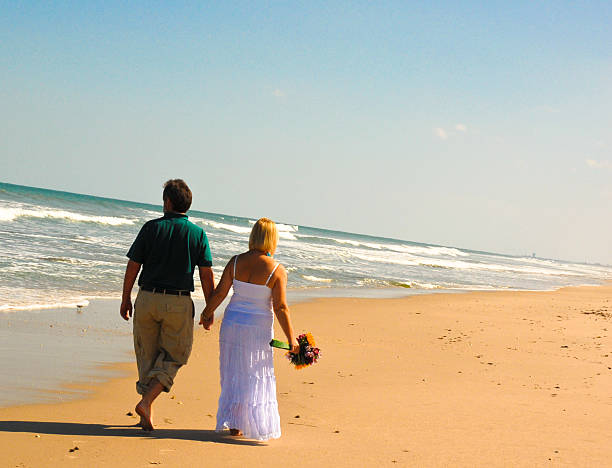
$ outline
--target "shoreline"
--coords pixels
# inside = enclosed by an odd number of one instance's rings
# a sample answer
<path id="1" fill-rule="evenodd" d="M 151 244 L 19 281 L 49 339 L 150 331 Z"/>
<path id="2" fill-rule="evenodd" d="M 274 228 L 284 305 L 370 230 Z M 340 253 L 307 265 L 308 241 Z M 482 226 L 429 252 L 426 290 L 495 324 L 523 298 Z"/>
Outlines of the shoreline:
<path id="1" fill-rule="evenodd" d="M 51 466 L 62 463 L 78 466 L 145 466 L 153 463 L 168 466 L 196 466 L 204 455 L 211 466 L 263 466 L 304 453 L 315 466 L 335 465 L 480 466 L 606 465 L 612 456 L 609 423 L 612 377 L 612 285 L 562 288 L 553 292 L 527 292 L 501 291 L 419 295 L 396 299 L 317 299 L 291 307 L 296 331 L 312 331 L 323 354 L 318 365 L 299 371 L 291 369 L 280 352 L 275 355 L 277 390 L 283 435 L 280 440 L 258 443 L 213 432 L 218 394 L 218 320 L 210 333 L 197 328 L 191 362 L 179 372 L 175 387 L 156 404 L 156 430 L 150 435 L 130 426 L 136 419 L 128 415 L 137 400 L 134 389 L 135 369 L 133 362 L 111 365 L 122 376 L 88 386 L 86 397 L 54 404 L 42 403 L 0 408 L 0 435 L 7 448 L 0 457 L 6 466 Z"/>
<path id="2" fill-rule="evenodd" d="M 0 384 L 0 409 L 6 407 L 59 402 L 88 397 L 87 389 L 95 382 L 105 382 L 114 378 L 115 366 L 134 363 L 132 336 L 132 321 L 124 322 L 118 315 L 120 298 L 95 296 L 88 299 L 88 305 L 83 307 L 67 307 L 0 311 L 0 335 L 5 341 L 4 350 L 8 357 L 12 355 L 23 355 L 23 350 L 15 345 L 16 339 L 20 346 L 25 343 L 14 336 L 15 328 L 11 323 L 22 321 L 32 325 L 32 317 L 49 316 L 50 326 L 58 330 L 62 325 L 77 330 L 78 335 L 71 335 L 72 339 L 84 338 L 91 329 L 102 335 L 102 344 L 110 343 L 112 354 L 101 359 L 96 358 L 99 347 L 91 350 L 91 340 L 78 347 L 84 353 L 82 362 L 76 367 L 68 362 L 66 350 L 57 350 L 57 344 L 47 340 L 39 343 L 40 334 L 33 333 L 36 345 L 40 345 L 40 352 L 50 349 L 55 366 L 64 362 L 64 367 L 52 372 L 63 376 L 50 378 L 37 359 L 19 363 L 20 368 L 42 373 L 44 384 L 40 387 L 24 386 L 24 380 L 15 380 L 10 368 L 0 372 L 3 381 L 12 380 L 12 385 Z M 536 293 L 557 292 L 567 288 L 612 287 L 612 280 L 599 285 L 590 284 L 560 287 L 552 290 L 480 289 L 422 289 L 407 291 L 400 288 L 319 288 L 318 292 L 325 291 L 328 295 L 308 291 L 301 295 L 299 289 L 290 290 L 290 307 L 312 304 L 320 300 L 350 299 L 359 300 L 399 300 L 432 295 L 445 295 L 491 293 Z M 220 319 L 231 295 L 227 297 L 215 313 L 216 320 Z M 204 307 L 204 298 L 194 297 L 196 312 Z M 85 322 L 72 323 L 77 318 L 84 319 L 96 317 L 95 323 Z M 99 314 L 106 314 L 106 319 L 100 320 Z M 133 294 L 133 302 L 137 294 Z M 66 370 L 72 374 L 66 375 Z"/>
<path id="3" fill-rule="evenodd" d="M 464 293 L 481 292 L 551 292 L 570 287 L 596 287 L 612 284 L 612 278 L 605 278 L 597 283 L 581 283 L 555 286 L 547 289 L 502 288 L 468 287 L 458 287 L 454 288 L 434 287 L 430 288 L 406 286 L 354 287 L 314 286 L 306 288 L 293 288 L 286 290 L 290 306 L 322 298 L 390 299 L 409 297 L 416 295 Z M 120 302 L 120 295 L 113 296 L 85 295 L 79 300 L 63 303 L 10 306 L 0 306 L 0 315 L 23 312 L 33 312 L 37 313 L 50 311 L 69 310 L 82 312 L 96 302 L 111 301 Z M 203 295 L 199 294 L 196 286 L 196 292 L 192 294 L 192 298 L 196 304 L 204 301 Z M 132 299 L 135 300 L 137 289 L 135 285 Z"/>
<path id="4" fill-rule="evenodd" d="M 118 309 L 114 301 L 98 301 L 88 308 L 31 310 L 0 314 L 0 336 L 3 340 L 0 355 L 5 363 L 0 372 L 0 406 L 19 404 L 29 401 L 35 402 L 58 401 L 69 398 L 71 393 L 65 388 L 75 385 L 80 388 L 90 383 L 105 381 L 114 374 L 105 367 L 114 363 L 130 361 L 131 328 L 122 327 L 118 321 L 108 321 L 108 315 L 111 309 Z M 80 390 L 74 396 L 79 397 Z"/>

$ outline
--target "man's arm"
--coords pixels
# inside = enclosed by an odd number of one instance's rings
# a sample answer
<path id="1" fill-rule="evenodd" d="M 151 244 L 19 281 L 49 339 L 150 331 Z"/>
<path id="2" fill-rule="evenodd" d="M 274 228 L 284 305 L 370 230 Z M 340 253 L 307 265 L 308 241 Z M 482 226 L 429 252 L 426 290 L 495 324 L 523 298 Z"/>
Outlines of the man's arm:
<path id="1" fill-rule="evenodd" d="M 216 288 L 210 296 L 205 308 L 201 314 L 199 323 L 208 331 L 214 322 L 214 312 L 219 305 L 220 305 L 227 295 L 232 285 L 232 279 L 231 266 L 233 263 L 234 256 L 226 266 L 219 282 Z"/>
<path id="2" fill-rule="evenodd" d="M 129 320 L 133 309 L 131 298 L 131 293 L 132 289 L 141 267 L 141 264 L 129 259 L 126 269 L 123 284 L 122 302 L 120 308 L 120 314 L 125 321 Z"/>
<path id="3" fill-rule="evenodd" d="M 214 274 L 212 268 L 210 267 L 199 266 L 199 275 L 203 293 L 207 305 L 214 288 Z"/>

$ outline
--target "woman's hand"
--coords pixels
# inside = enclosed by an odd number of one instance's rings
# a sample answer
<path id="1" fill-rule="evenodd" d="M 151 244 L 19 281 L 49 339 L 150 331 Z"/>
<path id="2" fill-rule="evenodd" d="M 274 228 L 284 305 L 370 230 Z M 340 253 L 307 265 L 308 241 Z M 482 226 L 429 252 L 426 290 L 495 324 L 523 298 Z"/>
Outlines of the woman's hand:
<path id="1" fill-rule="evenodd" d="M 298 354 L 300 349 L 300 347 L 296 340 L 294 339 L 292 344 L 290 341 L 291 348 L 290 352 L 294 354 Z"/>
<path id="2" fill-rule="evenodd" d="M 208 319 L 205 315 L 203 311 L 200 316 L 200 319 L 199 324 L 203 326 L 205 330 L 209 330 L 212 325 L 214 321 L 214 314 L 212 314 Z"/>

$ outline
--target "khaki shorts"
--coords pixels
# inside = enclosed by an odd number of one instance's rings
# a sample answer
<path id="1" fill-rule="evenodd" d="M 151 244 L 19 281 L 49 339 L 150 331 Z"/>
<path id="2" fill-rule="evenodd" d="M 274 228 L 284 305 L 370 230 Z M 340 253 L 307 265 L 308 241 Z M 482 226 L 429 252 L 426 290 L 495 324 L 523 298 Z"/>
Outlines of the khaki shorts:
<path id="1" fill-rule="evenodd" d="M 139 394 L 144 394 L 148 391 L 151 380 L 155 378 L 162 384 L 167 393 L 171 388 L 179 368 L 187 362 L 192 349 L 195 305 L 189 296 L 183 296 L 169 295 L 139 290 L 134 308 L 133 327 L 134 345 L 139 377 L 136 387 Z"/>

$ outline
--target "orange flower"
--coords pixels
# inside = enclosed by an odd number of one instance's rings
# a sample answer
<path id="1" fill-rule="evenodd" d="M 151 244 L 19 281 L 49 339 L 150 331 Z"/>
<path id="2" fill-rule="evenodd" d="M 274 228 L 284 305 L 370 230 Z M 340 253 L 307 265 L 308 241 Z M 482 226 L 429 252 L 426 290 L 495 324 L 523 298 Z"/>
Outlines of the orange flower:
<path id="1" fill-rule="evenodd" d="M 307 333 L 306 336 L 306 338 L 310 346 L 315 347 L 316 345 L 314 338 L 311 333 Z"/>

